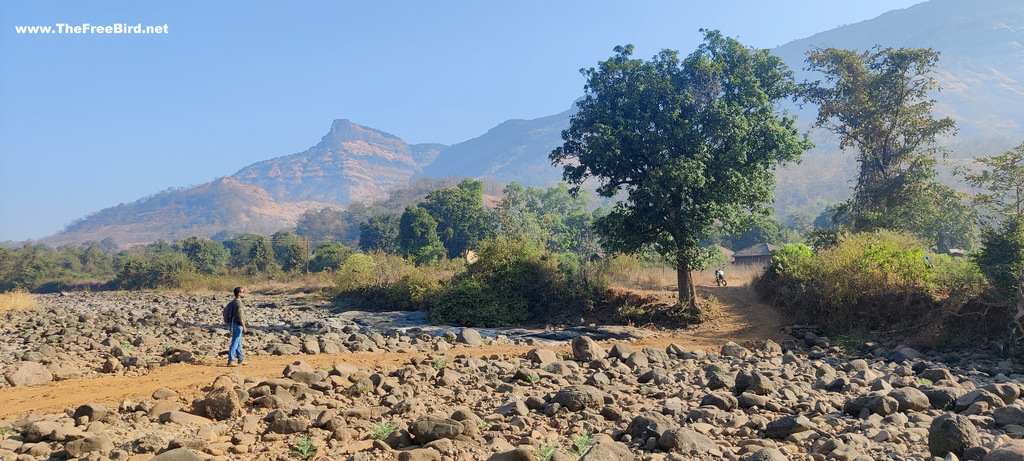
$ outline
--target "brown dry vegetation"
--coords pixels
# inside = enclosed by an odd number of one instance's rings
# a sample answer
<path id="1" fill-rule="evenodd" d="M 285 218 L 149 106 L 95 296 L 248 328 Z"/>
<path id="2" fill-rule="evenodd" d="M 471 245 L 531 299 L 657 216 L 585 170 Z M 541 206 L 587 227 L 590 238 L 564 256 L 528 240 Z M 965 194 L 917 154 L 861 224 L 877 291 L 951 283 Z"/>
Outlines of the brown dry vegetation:
<path id="1" fill-rule="evenodd" d="M 28 310 L 36 309 L 37 305 L 34 296 L 26 290 L 21 289 L 17 289 L 7 292 L 0 292 L 0 313 L 13 311 Z"/>

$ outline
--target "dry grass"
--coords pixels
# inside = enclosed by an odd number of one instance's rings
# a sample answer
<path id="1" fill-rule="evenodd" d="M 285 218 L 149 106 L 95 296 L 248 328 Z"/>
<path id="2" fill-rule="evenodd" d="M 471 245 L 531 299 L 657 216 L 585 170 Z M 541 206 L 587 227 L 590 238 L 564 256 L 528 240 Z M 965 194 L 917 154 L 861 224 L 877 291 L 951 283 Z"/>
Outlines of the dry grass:
<path id="1" fill-rule="evenodd" d="M 677 287 L 677 277 L 675 269 L 667 266 L 642 267 L 626 257 L 624 261 L 612 261 L 608 275 L 610 284 L 615 287 L 633 290 L 648 291 L 675 291 Z M 726 278 L 730 286 L 742 286 L 749 285 L 764 272 L 764 265 L 730 265 L 724 267 Z M 715 286 L 714 272 L 715 266 L 702 271 L 693 272 L 694 282 L 696 286 Z"/>
<path id="2" fill-rule="evenodd" d="M 35 310 L 38 307 L 34 296 L 26 290 L 20 289 L 16 289 L 8 292 L 0 293 L 0 313 L 15 311 Z"/>

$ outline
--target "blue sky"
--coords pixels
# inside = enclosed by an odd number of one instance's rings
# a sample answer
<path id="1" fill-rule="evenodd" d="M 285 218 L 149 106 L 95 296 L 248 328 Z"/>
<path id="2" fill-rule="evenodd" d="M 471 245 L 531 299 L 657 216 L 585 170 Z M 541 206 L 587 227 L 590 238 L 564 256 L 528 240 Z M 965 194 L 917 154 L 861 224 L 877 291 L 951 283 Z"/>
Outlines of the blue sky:
<path id="1" fill-rule="evenodd" d="M 717 29 L 749 46 L 767 48 L 918 3 L 922 0 L 863 0 L 856 2 L 810 0 L 628 1 L 315 1 L 291 2 L 209 1 L 7 1 L 0 3 L 0 241 L 36 239 L 56 233 L 72 220 L 170 188 L 198 185 L 232 173 L 253 162 L 303 151 L 320 141 L 334 119 L 342 118 L 399 136 L 410 143 L 434 142 L 452 144 L 478 136 L 505 120 L 543 117 L 566 110 L 582 94 L 584 81 L 578 71 L 612 55 L 613 46 L 632 43 L 637 57 L 649 58 L 665 47 L 688 55 L 701 41 L 700 28 Z M 121 24 L 168 27 L 166 34 L 17 34 L 16 26 L 84 25 L 103 26 Z"/>

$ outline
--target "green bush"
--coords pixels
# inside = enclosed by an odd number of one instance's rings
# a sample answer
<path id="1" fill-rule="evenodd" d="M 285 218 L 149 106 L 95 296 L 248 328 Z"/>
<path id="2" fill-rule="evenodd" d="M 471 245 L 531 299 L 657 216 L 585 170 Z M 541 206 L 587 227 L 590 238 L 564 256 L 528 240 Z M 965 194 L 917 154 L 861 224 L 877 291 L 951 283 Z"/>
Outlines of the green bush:
<path id="1" fill-rule="evenodd" d="M 835 245 L 814 253 L 802 245 L 788 245 L 772 253 L 772 263 L 757 285 L 772 303 L 786 309 L 800 321 L 818 324 L 835 335 L 855 330 L 923 332 L 932 333 L 963 307 L 983 287 L 983 279 L 976 267 L 968 261 L 951 259 L 947 256 L 926 256 L 927 242 L 917 238 L 888 231 L 843 235 Z"/>
<path id="2" fill-rule="evenodd" d="M 522 239 L 501 239 L 485 242 L 478 252 L 479 260 L 469 266 L 467 271 L 454 277 L 447 289 L 443 289 L 429 309 L 430 318 L 436 322 L 476 326 L 502 326 L 531 321 L 551 321 L 554 316 L 568 315 L 588 307 L 592 292 L 576 258 L 569 255 L 557 255 L 545 250 L 538 244 Z"/>
<path id="3" fill-rule="evenodd" d="M 372 256 L 360 253 L 356 253 L 349 256 L 336 272 L 335 282 L 338 288 L 341 292 L 346 292 L 373 285 L 378 266 L 376 262 Z"/>
<path id="4" fill-rule="evenodd" d="M 472 279 L 466 279 L 460 281 L 444 292 L 429 310 L 430 319 L 435 322 L 486 327 L 494 327 L 524 322 L 530 317 L 525 301 L 520 298 L 505 298 L 480 281 Z"/>

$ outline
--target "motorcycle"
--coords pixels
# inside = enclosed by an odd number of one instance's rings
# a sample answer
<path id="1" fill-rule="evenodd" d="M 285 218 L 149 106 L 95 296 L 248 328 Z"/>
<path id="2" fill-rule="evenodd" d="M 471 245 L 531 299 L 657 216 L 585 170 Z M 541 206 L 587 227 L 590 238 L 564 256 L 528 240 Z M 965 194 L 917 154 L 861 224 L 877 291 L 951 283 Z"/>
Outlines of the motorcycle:
<path id="1" fill-rule="evenodd" d="M 715 271 L 715 278 L 716 282 L 719 287 L 726 286 L 727 286 L 727 282 L 724 275 L 724 270 L 720 268 Z"/>

